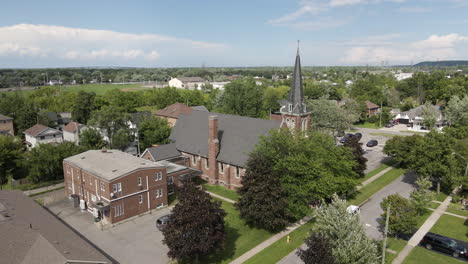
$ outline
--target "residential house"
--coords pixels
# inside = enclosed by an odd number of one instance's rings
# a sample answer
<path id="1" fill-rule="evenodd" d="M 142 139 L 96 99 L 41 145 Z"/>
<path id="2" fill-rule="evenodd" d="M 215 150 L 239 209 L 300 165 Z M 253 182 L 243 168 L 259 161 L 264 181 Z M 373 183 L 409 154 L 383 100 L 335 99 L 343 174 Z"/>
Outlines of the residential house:
<path id="1" fill-rule="evenodd" d="M 1 263 L 16 264 L 34 263 L 39 264 L 62 263 L 80 263 L 109 264 L 116 262 L 93 245 L 87 240 L 73 230 L 37 203 L 31 198 L 23 194 L 23 192 L 18 190 L 4 190 L 0 192 L 0 232 L 1 236 L 0 245 L 0 249 Z"/>
<path id="2" fill-rule="evenodd" d="M 365 101 L 366 109 L 366 113 L 367 117 L 369 117 L 377 114 L 380 113 L 380 107 L 377 105 L 369 101 Z"/>
<path id="3" fill-rule="evenodd" d="M 413 73 L 408 73 L 398 72 L 400 73 L 395 73 L 394 76 L 397 81 L 400 81 L 410 78 L 415 74 Z"/>
<path id="4" fill-rule="evenodd" d="M 9 135 L 14 136 L 13 118 L 8 117 L 1 114 L 0 115 L 0 135 Z"/>
<path id="5" fill-rule="evenodd" d="M 154 162 L 130 155 L 118 150 L 104 150 L 90 150 L 74 156 L 64 159 L 63 163 L 66 195 L 79 201 L 80 207 L 84 210 L 88 210 L 97 220 L 106 223 L 114 223 L 168 205 L 168 191 L 174 190 L 174 185 L 179 184 L 188 177 L 197 176 L 197 172 L 184 166 L 166 162 Z"/>
<path id="6" fill-rule="evenodd" d="M 166 119 L 170 125 L 170 126 L 174 126 L 176 122 L 180 115 L 185 114 L 189 114 L 194 110 L 199 111 L 203 111 L 208 112 L 208 110 L 203 106 L 196 106 L 190 107 L 184 104 L 180 103 L 175 103 L 157 111 L 155 114 L 156 117 L 158 117 Z"/>
<path id="7" fill-rule="evenodd" d="M 404 112 L 399 113 L 394 117 L 394 121 L 395 121 L 401 124 L 409 124 L 411 130 L 423 130 L 427 131 L 428 128 L 424 129 L 423 121 L 424 119 L 423 115 L 423 111 L 424 105 L 419 106 Z M 440 111 L 440 106 L 436 105 L 430 105 L 438 115 L 435 126 L 442 127 L 445 122 L 444 117 L 441 110 Z"/>
<path id="8" fill-rule="evenodd" d="M 60 113 L 54 112 L 41 112 L 39 113 L 39 117 L 40 119 L 42 124 L 61 130 L 70 122 L 71 122 L 71 113 L 69 112 L 58 112 Z"/>
<path id="9" fill-rule="evenodd" d="M 63 129 L 63 140 L 73 142 L 77 145 L 79 145 L 81 132 L 88 128 L 84 125 L 77 122 L 69 122 Z"/>
<path id="10" fill-rule="evenodd" d="M 211 82 L 209 83 L 213 86 L 213 90 L 214 89 L 224 90 L 225 85 L 229 84 L 231 82 L 227 81 L 225 82 Z"/>
<path id="11" fill-rule="evenodd" d="M 63 137 L 62 132 L 58 130 L 53 128 L 47 127 L 41 124 L 37 124 L 32 127 L 24 131 L 26 143 L 29 149 L 36 147 L 40 144 L 49 143 L 63 143 Z"/>
<path id="12" fill-rule="evenodd" d="M 192 111 L 188 113 L 180 113 L 169 138 L 172 144 L 158 146 L 145 151 L 144 156 L 152 160 L 165 159 L 169 162 L 185 162 L 188 166 L 201 172 L 201 177 L 205 179 L 212 184 L 218 184 L 230 189 L 241 187 L 241 179 L 245 173 L 245 169 L 248 155 L 259 141 L 261 136 L 267 135 L 271 130 L 277 130 L 281 127 L 287 128 L 296 133 L 305 133 L 309 127 L 310 115 L 304 100 L 301 69 L 299 51 L 296 56 L 295 68 L 289 98 L 281 101 L 281 109 L 273 120 L 269 120 L 224 114 L 199 111 Z"/>
<path id="13" fill-rule="evenodd" d="M 179 77 L 175 78 L 171 78 L 168 83 L 170 87 L 173 87 L 181 89 L 185 89 L 194 90 L 194 89 L 201 90 L 202 85 L 206 84 L 206 80 L 200 77 Z"/>

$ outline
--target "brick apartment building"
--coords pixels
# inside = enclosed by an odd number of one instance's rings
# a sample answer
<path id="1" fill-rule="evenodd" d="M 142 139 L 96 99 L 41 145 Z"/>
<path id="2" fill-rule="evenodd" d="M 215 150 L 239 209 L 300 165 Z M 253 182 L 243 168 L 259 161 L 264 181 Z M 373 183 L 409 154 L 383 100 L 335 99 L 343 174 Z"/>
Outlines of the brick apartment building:
<path id="1" fill-rule="evenodd" d="M 296 133 L 303 133 L 309 129 L 310 115 L 304 100 L 300 59 L 299 51 L 296 58 L 293 80 L 288 100 L 280 101 L 281 107 L 279 113 L 272 116 L 272 120 L 254 118 L 193 110 L 188 113 L 180 113 L 169 138 L 174 143 L 149 148 L 143 153 L 143 157 L 154 161 L 161 160 L 170 161 L 176 159 L 178 163 L 200 171 L 202 178 L 213 184 L 218 184 L 230 189 L 241 187 L 241 179 L 245 172 L 245 166 L 248 159 L 248 155 L 259 141 L 260 137 L 267 134 L 272 130 L 277 130 L 281 127 L 285 127 Z"/>
<path id="2" fill-rule="evenodd" d="M 68 158 L 63 161 L 66 196 L 73 197 L 82 209 L 86 209 L 101 221 L 113 223 L 126 219 L 151 210 L 167 206 L 169 193 L 174 191 L 174 185 L 178 185 L 186 177 L 196 175 L 196 171 L 186 167 L 165 161 L 153 162 L 116 150 L 90 150 Z"/>
<path id="3" fill-rule="evenodd" d="M 9 135 L 14 136 L 13 118 L 8 117 L 1 114 L 0 115 L 0 135 Z"/>

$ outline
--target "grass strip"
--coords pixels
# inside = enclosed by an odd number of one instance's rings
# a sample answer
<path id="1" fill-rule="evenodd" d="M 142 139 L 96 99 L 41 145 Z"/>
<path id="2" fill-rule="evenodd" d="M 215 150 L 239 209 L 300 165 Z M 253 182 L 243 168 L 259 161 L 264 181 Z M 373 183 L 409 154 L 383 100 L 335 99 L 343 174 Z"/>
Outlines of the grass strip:
<path id="1" fill-rule="evenodd" d="M 467 229 L 464 225 L 464 219 L 457 217 L 449 215 L 443 214 L 439 219 L 429 232 L 431 232 L 445 236 L 457 239 L 463 241 L 468 242 Z"/>
<path id="2" fill-rule="evenodd" d="M 305 239 L 310 235 L 309 232 L 313 225 L 313 221 L 308 222 L 295 230 L 289 234 L 290 240 L 289 244 L 287 241 L 287 236 L 280 239 L 261 251 L 257 254 L 245 262 L 247 264 L 251 264 L 276 263 L 288 255 L 303 244 Z"/>
<path id="3" fill-rule="evenodd" d="M 374 132 L 369 134 L 372 135 L 379 136 L 392 137 L 396 136 L 398 135 L 388 133 Z"/>
<path id="4" fill-rule="evenodd" d="M 64 186 L 60 187 L 59 187 L 52 189 L 37 193 L 33 194 L 30 194 L 29 197 L 32 197 L 40 195 L 51 192 L 62 189 L 64 189 Z"/>
<path id="5" fill-rule="evenodd" d="M 446 255 L 432 251 L 426 249 L 421 247 L 415 247 L 408 256 L 403 263 L 406 264 L 443 264 L 441 263 L 448 264 L 461 264 L 465 263 L 466 264 L 466 262 L 462 261 Z"/>
<path id="6" fill-rule="evenodd" d="M 237 192 L 234 190 L 227 189 L 223 187 L 218 185 L 204 184 L 205 189 L 210 192 L 214 193 L 221 196 L 232 200 L 237 201 L 239 200 L 239 196 Z"/>

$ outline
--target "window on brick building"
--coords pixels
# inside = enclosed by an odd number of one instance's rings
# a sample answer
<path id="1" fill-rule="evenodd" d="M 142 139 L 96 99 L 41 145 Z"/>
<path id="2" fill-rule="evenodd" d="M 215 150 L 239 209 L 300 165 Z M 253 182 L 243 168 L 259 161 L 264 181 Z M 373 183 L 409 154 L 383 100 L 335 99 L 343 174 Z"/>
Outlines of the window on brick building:
<path id="1" fill-rule="evenodd" d="M 123 191 L 122 190 L 122 186 L 121 183 L 116 183 L 118 184 L 113 184 L 113 191 L 114 193 L 119 192 Z"/>
<path id="2" fill-rule="evenodd" d="M 209 169 L 209 163 L 208 159 L 205 159 L 205 165 L 206 169 Z"/>
<path id="3" fill-rule="evenodd" d="M 105 186 L 103 182 L 101 182 L 100 185 L 101 192 L 102 190 L 104 193 L 105 189 Z"/>
<path id="4" fill-rule="evenodd" d="M 139 202 L 140 204 L 143 203 L 143 195 L 140 194 L 139 197 Z"/>
<path id="5" fill-rule="evenodd" d="M 218 162 L 219 170 L 220 173 L 224 173 L 224 164 L 220 162 Z"/>
<path id="6" fill-rule="evenodd" d="M 197 161 L 197 156 L 193 155 L 192 158 L 192 164 L 195 165 Z"/>
<path id="7" fill-rule="evenodd" d="M 241 168 L 237 167 L 235 169 L 235 177 L 238 178 L 240 177 L 240 169 Z"/>
<path id="8" fill-rule="evenodd" d="M 173 184 L 174 182 L 173 176 L 171 176 L 170 178 L 169 176 L 168 183 L 169 184 Z"/>
<path id="9" fill-rule="evenodd" d="M 115 206 L 114 209 L 114 217 L 120 216 L 124 214 L 124 209 L 122 205 L 117 205 L 119 206 Z"/>
<path id="10" fill-rule="evenodd" d="M 159 172 L 155 173 L 154 177 L 155 181 L 162 180 L 162 172 Z"/>
<path id="11" fill-rule="evenodd" d="M 138 177 L 138 186 L 141 186 L 142 185 L 142 181 L 141 177 Z"/>

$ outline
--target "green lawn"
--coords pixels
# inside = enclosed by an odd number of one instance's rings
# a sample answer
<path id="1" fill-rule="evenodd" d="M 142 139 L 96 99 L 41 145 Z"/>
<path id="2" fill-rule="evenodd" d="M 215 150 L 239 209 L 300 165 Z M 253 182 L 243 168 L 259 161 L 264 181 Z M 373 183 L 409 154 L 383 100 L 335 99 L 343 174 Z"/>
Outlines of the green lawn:
<path id="1" fill-rule="evenodd" d="M 289 234 L 291 240 L 287 244 L 287 236 L 282 238 L 260 252 L 245 262 L 243 263 L 253 264 L 276 263 L 299 247 L 304 243 L 304 240 L 309 236 L 309 230 L 313 227 L 313 222 L 311 221 L 298 228 Z"/>
<path id="2" fill-rule="evenodd" d="M 389 167 L 395 164 L 396 162 L 393 160 L 388 161 L 390 162 L 384 163 L 379 167 L 373 170 L 366 174 L 364 178 L 360 179 L 360 182 L 363 182 L 368 179 L 379 173 Z"/>
<path id="3" fill-rule="evenodd" d="M 235 259 L 265 240 L 272 236 L 274 234 L 265 230 L 249 227 L 240 217 L 239 212 L 235 209 L 233 204 L 214 198 L 214 199 L 222 202 L 222 208 L 226 211 L 227 215 L 225 218 L 225 224 L 227 232 L 227 240 L 225 249 L 215 254 L 209 256 L 205 256 L 200 259 L 200 263 L 228 263 Z"/>
<path id="4" fill-rule="evenodd" d="M 238 201 L 239 197 L 238 193 L 234 190 L 227 189 L 223 187 L 218 185 L 204 184 L 204 186 L 206 189 L 208 191 L 219 195 L 235 201 Z"/>
<path id="5" fill-rule="evenodd" d="M 62 86 L 62 89 L 68 91 L 77 92 L 79 91 L 94 92 L 99 95 L 102 94 L 106 93 L 107 91 L 117 89 L 133 91 L 134 90 L 144 90 L 149 88 L 145 88 L 141 87 L 141 84 L 126 84 L 122 85 L 112 84 L 85 84 L 83 85 L 68 85 Z"/>
<path id="6" fill-rule="evenodd" d="M 468 231 L 468 227 L 464 226 L 464 219 L 453 216 L 443 214 L 439 219 L 429 232 L 431 232 L 449 237 L 468 242 L 467 231 Z"/>
<path id="7" fill-rule="evenodd" d="M 431 202 L 428 207 L 434 209 L 438 208 L 441 204 L 440 203 L 432 202 Z"/>
<path id="8" fill-rule="evenodd" d="M 141 112 L 147 111 L 153 113 L 151 114 L 155 114 L 159 109 L 155 106 L 141 106 L 143 107 L 139 107 L 135 108 L 136 111 Z"/>
<path id="9" fill-rule="evenodd" d="M 356 195 L 353 199 L 349 201 L 349 204 L 358 205 L 359 205 L 369 198 L 374 194 L 395 180 L 405 172 L 405 170 L 403 169 L 399 169 L 395 168 L 386 173 L 370 183 L 359 190 Z"/>
<path id="10" fill-rule="evenodd" d="M 436 195 L 434 199 L 438 201 L 442 202 L 446 199 L 448 195 L 442 192 L 441 192 L 437 194 Z"/>
<path id="11" fill-rule="evenodd" d="M 365 128 L 370 128 L 377 129 L 381 127 L 376 123 L 365 122 L 361 124 L 355 124 L 354 127 Z"/>
<path id="12" fill-rule="evenodd" d="M 462 210 L 460 204 L 450 203 L 448 209 L 446 211 L 451 213 L 463 216 L 468 217 L 468 211 Z"/>
<path id="13" fill-rule="evenodd" d="M 388 237 L 387 242 L 387 249 L 389 249 L 393 250 L 397 252 L 397 254 L 393 254 L 387 251 L 386 254 L 385 263 L 386 263 L 390 264 L 396 257 L 401 250 L 406 246 L 407 242 L 407 241 L 401 239 L 390 237 Z"/>
<path id="14" fill-rule="evenodd" d="M 381 132 L 383 133 L 379 132 L 373 132 L 375 133 L 370 133 L 370 135 L 382 136 L 389 137 L 393 137 L 397 135 L 395 134 L 385 133 Z"/>
<path id="15" fill-rule="evenodd" d="M 406 264 L 460 264 L 467 263 L 460 260 L 444 255 L 440 253 L 434 252 L 421 247 L 415 247 L 408 256 L 403 263 Z"/>

